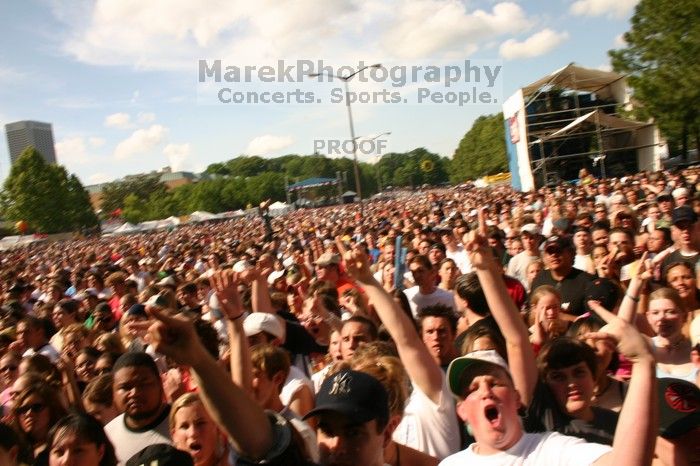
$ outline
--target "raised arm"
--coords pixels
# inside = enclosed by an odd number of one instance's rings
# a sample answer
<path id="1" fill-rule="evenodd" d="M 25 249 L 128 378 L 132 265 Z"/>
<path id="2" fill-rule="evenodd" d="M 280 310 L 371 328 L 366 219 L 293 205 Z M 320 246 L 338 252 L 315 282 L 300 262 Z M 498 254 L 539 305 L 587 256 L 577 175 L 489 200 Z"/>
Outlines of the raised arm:
<path id="1" fill-rule="evenodd" d="M 528 405 L 531 400 L 537 381 L 538 376 L 534 352 L 530 343 L 527 329 L 521 318 L 518 310 L 508 293 L 500 270 L 501 266 L 497 263 L 492 253 L 487 247 L 485 237 L 477 231 L 471 231 L 466 247 L 472 264 L 480 282 L 491 312 L 505 339 L 510 372 L 513 378 L 514 384 L 519 393 L 524 404 Z M 485 222 L 482 211 L 479 214 L 480 230 L 484 230 Z"/>
<path id="2" fill-rule="evenodd" d="M 481 245 L 473 242 L 470 246 L 470 259 L 479 279 L 491 312 L 503 335 L 506 342 L 509 368 L 516 388 L 520 394 L 524 404 L 529 405 L 537 380 L 537 371 L 534 352 L 529 341 L 528 331 L 521 319 L 517 308 L 508 294 L 500 272 L 500 265 L 496 263 L 492 253 Z"/>
<path id="3" fill-rule="evenodd" d="M 623 297 L 618 313 L 618 317 L 624 321 L 634 325 L 636 321 L 638 305 L 640 301 L 640 295 L 647 282 L 651 277 L 651 272 L 652 268 L 651 261 L 647 260 L 647 253 L 645 252 L 639 261 L 637 271 L 633 275 Z"/>
<path id="4" fill-rule="evenodd" d="M 170 316 L 163 310 L 149 306 L 148 311 L 157 321 L 149 327 L 149 336 L 155 350 L 170 357 L 177 362 L 191 367 L 200 391 L 201 397 L 208 412 L 241 454 L 252 459 L 262 459 L 273 446 L 273 437 L 271 425 L 263 410 L 248 393 L 233 383 L 226 372 L 206 350 L 200 342 L 191 321 L 179 316 Z"/>
<path id="5" fill-rule="evenodd" d="M 273 308 L 269 291 L 267 280 L 267 270 L 264 271 L 257 268 L 252 268 L 244 272 L 245 275 L 244 279 L 251 281 L 251 304 L 253 312 L 259 312 L 274 313 L 275 309 Z"/>
<path id="6" fill-rule="evenodd" d="M 655 361 L 648 343 L 644 337 L 630 324 L 606 310 L 596 303 L 591 301 L 588 306 L 608 323 L 600 331 L 587 334 L 586 338 L 606 338 L 613 337 L 617 342 L 618 349 L 632 364 L 632 374 L 617 425 L 612 446 L 614 450 L 597 460 L 595 465 L 628 466 L 639 466 L 651 464 L 655 445 L 656 433 L 658 429 L 658 409 L 655 368 Z"/>
<path id="7" fill-rule="evenodd" d="M 344 257 L 347 271 L 361 286 L 374 306 L 378 316 L 395 342 L 400 358 L 403 363 L 410 378 L 433 402 L 438 403 L 442 390 L 444 374 L 431 356 L 423 342 L 420 338 L 408 316 L 398 308 L 392 297 L 387 293 L 380 283 L 375 280 L 369 268 L 369 259 L 361 247 L 356 247 L 351 251 L 346 251 L 341 241 L 336 241 Z"/>
<path id="8" fill-rule="evenodd" d="M 216 293 L 222 313 L 225 318 L 227 334 L 229 339 L 230 359 L 231 380 L 252 396 L 252 366 L 248 344 L 243 327 L 244 313 L 237 287 L 237 279 L 236 274 L 228 270 L 211 276 L 212 287 Z"/>

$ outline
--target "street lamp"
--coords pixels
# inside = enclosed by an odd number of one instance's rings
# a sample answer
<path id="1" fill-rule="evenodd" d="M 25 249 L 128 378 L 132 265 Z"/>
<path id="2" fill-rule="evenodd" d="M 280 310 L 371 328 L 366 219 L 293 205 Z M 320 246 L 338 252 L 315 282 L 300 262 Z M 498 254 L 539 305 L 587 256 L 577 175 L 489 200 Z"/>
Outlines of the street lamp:
<path id="1" fill-rule="evenodd" d="M 363 142 L 366 141 L 370 142 L 375 140 L 383 136 L 387 135 L 391 135 L 391 132 L 383 132 L 371 138 L 365 139 L 364 138 Z M 375 169 L 376 178 L 378 189 L 380 192 L 382 190 L 381 185 L 381 181 L 380 176 L 376 168 Z M 378 163 L 381 158 L 381 154 L 377 154 L 376 156 L 375 163 Z M 363 137 L 359 136 L 355 139 L 363 139 Z"/>
<path id="2" fill-rule="evenodd" d="M 323 75 L 333 78 L 339 79 L 344 82 L 345 92 L 345 100 L 348 113 L 353 153 L 353 159 L 356 190 L 359 200 L 361 217 L 364 217 L 364 212 L 362 195 L 360 183 L 358 159 L 357 158 L 357 142 L 356 140 L 349 96 L 349 90 L 348 81 L 361 72 L 369 68 L 380 68 L 381 64 L 376 64 L 365 66 L 359 69 L 354 72 L 344 76 L 338 76 L 331 73 L 316 73 L 308 74 L 309 77 L 314 78 Z"/>

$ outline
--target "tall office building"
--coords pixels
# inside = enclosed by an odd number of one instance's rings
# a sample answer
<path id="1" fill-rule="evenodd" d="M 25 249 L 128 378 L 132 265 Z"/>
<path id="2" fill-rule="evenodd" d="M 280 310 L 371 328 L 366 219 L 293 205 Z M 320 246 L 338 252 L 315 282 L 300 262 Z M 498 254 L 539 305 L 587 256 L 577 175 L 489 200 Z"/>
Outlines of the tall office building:
<path id="1" fill-rule="evenodd" d="M 48 163 L 56 163 L 56 158 L 51 124 L 47 123 L 32 121 L 20 121 L 11 123 L 5 125 L 8 147 L 11 163 L 14 164 L 17 159 L 28 146 L 34 146 Z"/>

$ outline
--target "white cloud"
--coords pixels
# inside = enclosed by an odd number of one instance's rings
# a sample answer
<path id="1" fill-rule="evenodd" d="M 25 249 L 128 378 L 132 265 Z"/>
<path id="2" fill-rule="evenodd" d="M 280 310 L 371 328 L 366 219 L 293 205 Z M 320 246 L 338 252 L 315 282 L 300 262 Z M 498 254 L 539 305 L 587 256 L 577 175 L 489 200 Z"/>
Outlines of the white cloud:
<path id="1" fill-rule="evenodd" d="M 128 129 L 132 127 L 131 116 L 127 113 L 119 112 L 117 113 L 111 114 L 106 117 L 104 122 L 104 126 L 116 128 L 121 129 Z"/>
<path id="2" fill-rule="evenodd" d="M 603 71 L 609 72 L 612 71 L 612 67 L 610 63 L 603 63 L 597 67 L 598 70 Z"/>
<path id="3" fill-rule="evenodd" d="M 137 119 L 138 123 L 145 124 L 153 122 L 155 119 L 155 114 L 150 112 L 141 112 L 137 115 Z"/>
<path id="4" fill-rule="evenodd" d="M 146 129 L 139 129 L 133 132 L 129 137 L 118 144 L 114 152 L 114 157 L 119 160 L 127 159 L 137 154 L 142 154 L 151 150 L 160 144 L 164 140 L 168 129 L 161 125 L 153 125 Z"/>
<path id="5" fill-rule="evenodd" d="M 624 38 L 624 34 L 619 34 L 619 35 L 615 37 L 614 44 L 616 48 L 623 48 L 627 46 L 627 43 Z"/>
<path id="6" fill-rule="evenodd" d="M 204 7 L 189 0 L 97 0 L 88 8 L 79 9 L 75 3 L 82 0 L 53 2 L 54 14 L 59 20 L 69 23 L 70 36 L 63 41 L 63 50 L 79 61 L 99 65 L 123 65 L 141 69 L 181 69 L 190 72 L 199 59 L 220 59 L 240 64 L 252 63 L 281 58 L 297 58 L 332 57 L 339 62 L 355 62 L 360 59 L 368 60 L 427 57 L 431 58 L 460 57 L 499 37 L 521 33 L 533 27 L 535 21 L 514 1 L 501 1 L 490 6 L 490 10 L 469 8 L 470 3 L 459 0 L 367 0 L 360 2 L 301 0 L 282 2 L 271 0 L 252 2 L 241 0 L 209 0 Z M 135 92 L 133 100 L 139 99 Z"/>
<path id="7" fill-rule="evenodd" d="M 609 17 L 623 18 L 630 13 L 640 0 L 576 0 L 570 7 L 570 12 L 575 15 L 580 16 L 600 16 L 605 15 Z"/>
<path id="8" fill-rule="evenodd" d="M 547 28 L 534 34 L 521 42 L 514 39 L 510 39 L 501 44 L 499 51 L 501 57 L 508 60 L 537 57 L 545 54 L 557 47 L 561 43 L 567 40 L 570 35 L 566 32 L 558 32 Z"/>
<path id="9" fill-rule="evenodd" d="M 6 83 L 15 82 L 19 82 L 26 76 L 22 73 L 12 68 L 2 66 L 4 67 L 0 67 L 0 82 Z"/>
<path id="10" fill-rule="evenodd" d="M 254 138 L 247 146 L 245 153 L 251 155 L 267 155 L 279 151 L 292 145 L 294 141 L 290 136 L 277 136 L 268 134 Z"/>
<path id="11" fill-rule="evenodd" d="M 494 5 L 491 12 L 480 10 L 468 13 L 464 3 L 458 1 L 430 0 L 412 0 L 401 2 L 396 13 L 396 19 L 383 37 L 384 46 L 394 55 L 407 58 L 428 57 L 446 50 L 458 52 L 462 51 L 467 54 L 472 53 L 476 50 L 479 43 L 495 36 L 507 33 L 515 33 L 527 30 L 532 24 L 520 6 L 511 2 L 504 2 Z"/>
<path id="12" fill-rule="evenodd" d="M 112 180 L 113 178 L 106 174 L 101 172 L 100 172 L 92 174 L 88 178 L 88 180 L 93 184 L 95 184 L 104 183 Z"/>
<path id="13" fill-rule="evenodd" d="M 172 171 L 179 171 L 185 169 L 185 164 L 191 153 L 191 146 L 189 143 L 181 144 L 174 144 L 170 143 L 164 148 L 163 153 L 168 159 L 170 167 Z"/>
<path id="14" fill-rule="evenodd" d="M 69 137 L 55 143 L 55 147 L 57 159 L 60 164 L 72 164 L 85 163 L 89 161 L 89 157 L 87 151 L 87 146 L 84 139 L 81 137 Z"/>
<path id="15" fill-rule="evenodd" d="M 106 142 L 104 138 L 96 137 L 90 137 L 88 140 L 90 146 L 94 148 L 98 148 L 103 146 Z"/>

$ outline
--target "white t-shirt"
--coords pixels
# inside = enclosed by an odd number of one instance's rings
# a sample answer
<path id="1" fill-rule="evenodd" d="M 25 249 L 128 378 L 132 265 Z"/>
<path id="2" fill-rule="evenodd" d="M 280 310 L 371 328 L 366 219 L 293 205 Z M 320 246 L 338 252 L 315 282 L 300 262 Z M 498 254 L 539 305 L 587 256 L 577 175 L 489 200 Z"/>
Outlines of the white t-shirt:
<path id="1" fill-rule="evenodd" d="M 457 250 L 455 251 L 446 251 L 446 257 L 453 260 L 457 266 L 460 270 L 463 275 L 472 271 L 473 271 L 473 267 L 471 263 L 467 254 L 462 245 L 458 245 Z"/>
<path id="2" fill-rule="evenodd" d="M 591 273 L 591 271 L 595 271 L 595 268 L 592 257 L 589 255 L 579 255 L 575 255 L 574 263 L 573 267 L 586 272 Z"/>
<path id="3" fill-rule="evenodd" d="M 511 258 L 508 264 L 506 274 L 517 279 L 525 286 L 527 286 L 527 268 L 531 263 L 540 259 L 539 254 L 534 256 L 530 255 L 527 251 L 522 251 Z"/>
<path id="4" fill-rule="evenodd" d="M 32 348 L 27 349 L 22 356 L 24 358 L 31 356 L 37 353 L 42 354 L 48 357 L 52 363 L 56 363 L 60 359 L 60 354 L 56 348 L 49 343 L 47 343 L 38 350 L 36 351 Z"/>
<path id="5" fill-rule="evenodd" d="M 459 465 L 482 466 L 586 466 L 591 464 L 611 450 L 610 446 L 586 442 L 580 438 L 561 435 L 555 432 L 548 432 L 544 433 L 537 433 L 523 434 L 522 438 L 512 447 L 506 451 L 491 455 L 480 455 L 474 452 L 475 444 L 471 444 L 468 448 L 447 458 L 441 462 L 438 466 L 455 466 Z"/>
<path id="6" fill-rule="evenodd" d="M 172 444 L 169 429 L 169 424 L 168 419 L 169 411 L 167 408 L 161 416 L 161 419 L 156 421 L 158 423 L 147 430 L 143 430 L 135 431 L 126 426 L 123 413 L 116 417 L 105 426 L 105 432 L 115 448 L 115 451 L 119 464 L 125 464 L 132 456 L 148 446 L 161 443 Z"/>
<path id="7" fill-rule="evenodd" d="M 283 404 L 287 406 L 290 404 L 294 394 L 304 385 L 308 386 L 313 392 L 314 389 L 313 384 L 309 378 L 296 366 L 292 365 L 280 393 L 280 398 Z"/>
<path id="8" fill-rule="evenodd" d="M 414 318 L 416 317 L 419 310 L 428 306 L 438 304 L 442 304 L 456 310 L 453 293 L 449 291 L 440 288 L 436 288 L 434 292 L 430 294 L 424 294 L 420 293 L 418 285 L 404 290 L 404 294 L 407 296 Z"/>
<path id="9" fill-rule="evenodd" d="M 393 434 L 393 438 L 396 442 L 410 447 L 437 458 L 442 459 L 458 451 L 460 447 L 460 434 L 456 415 L 455 400 L 447 385 L 445 377 L 443 377 L 443 385 L 437 405 L 415 385 L 404 411 L 404 416 Z"/>

